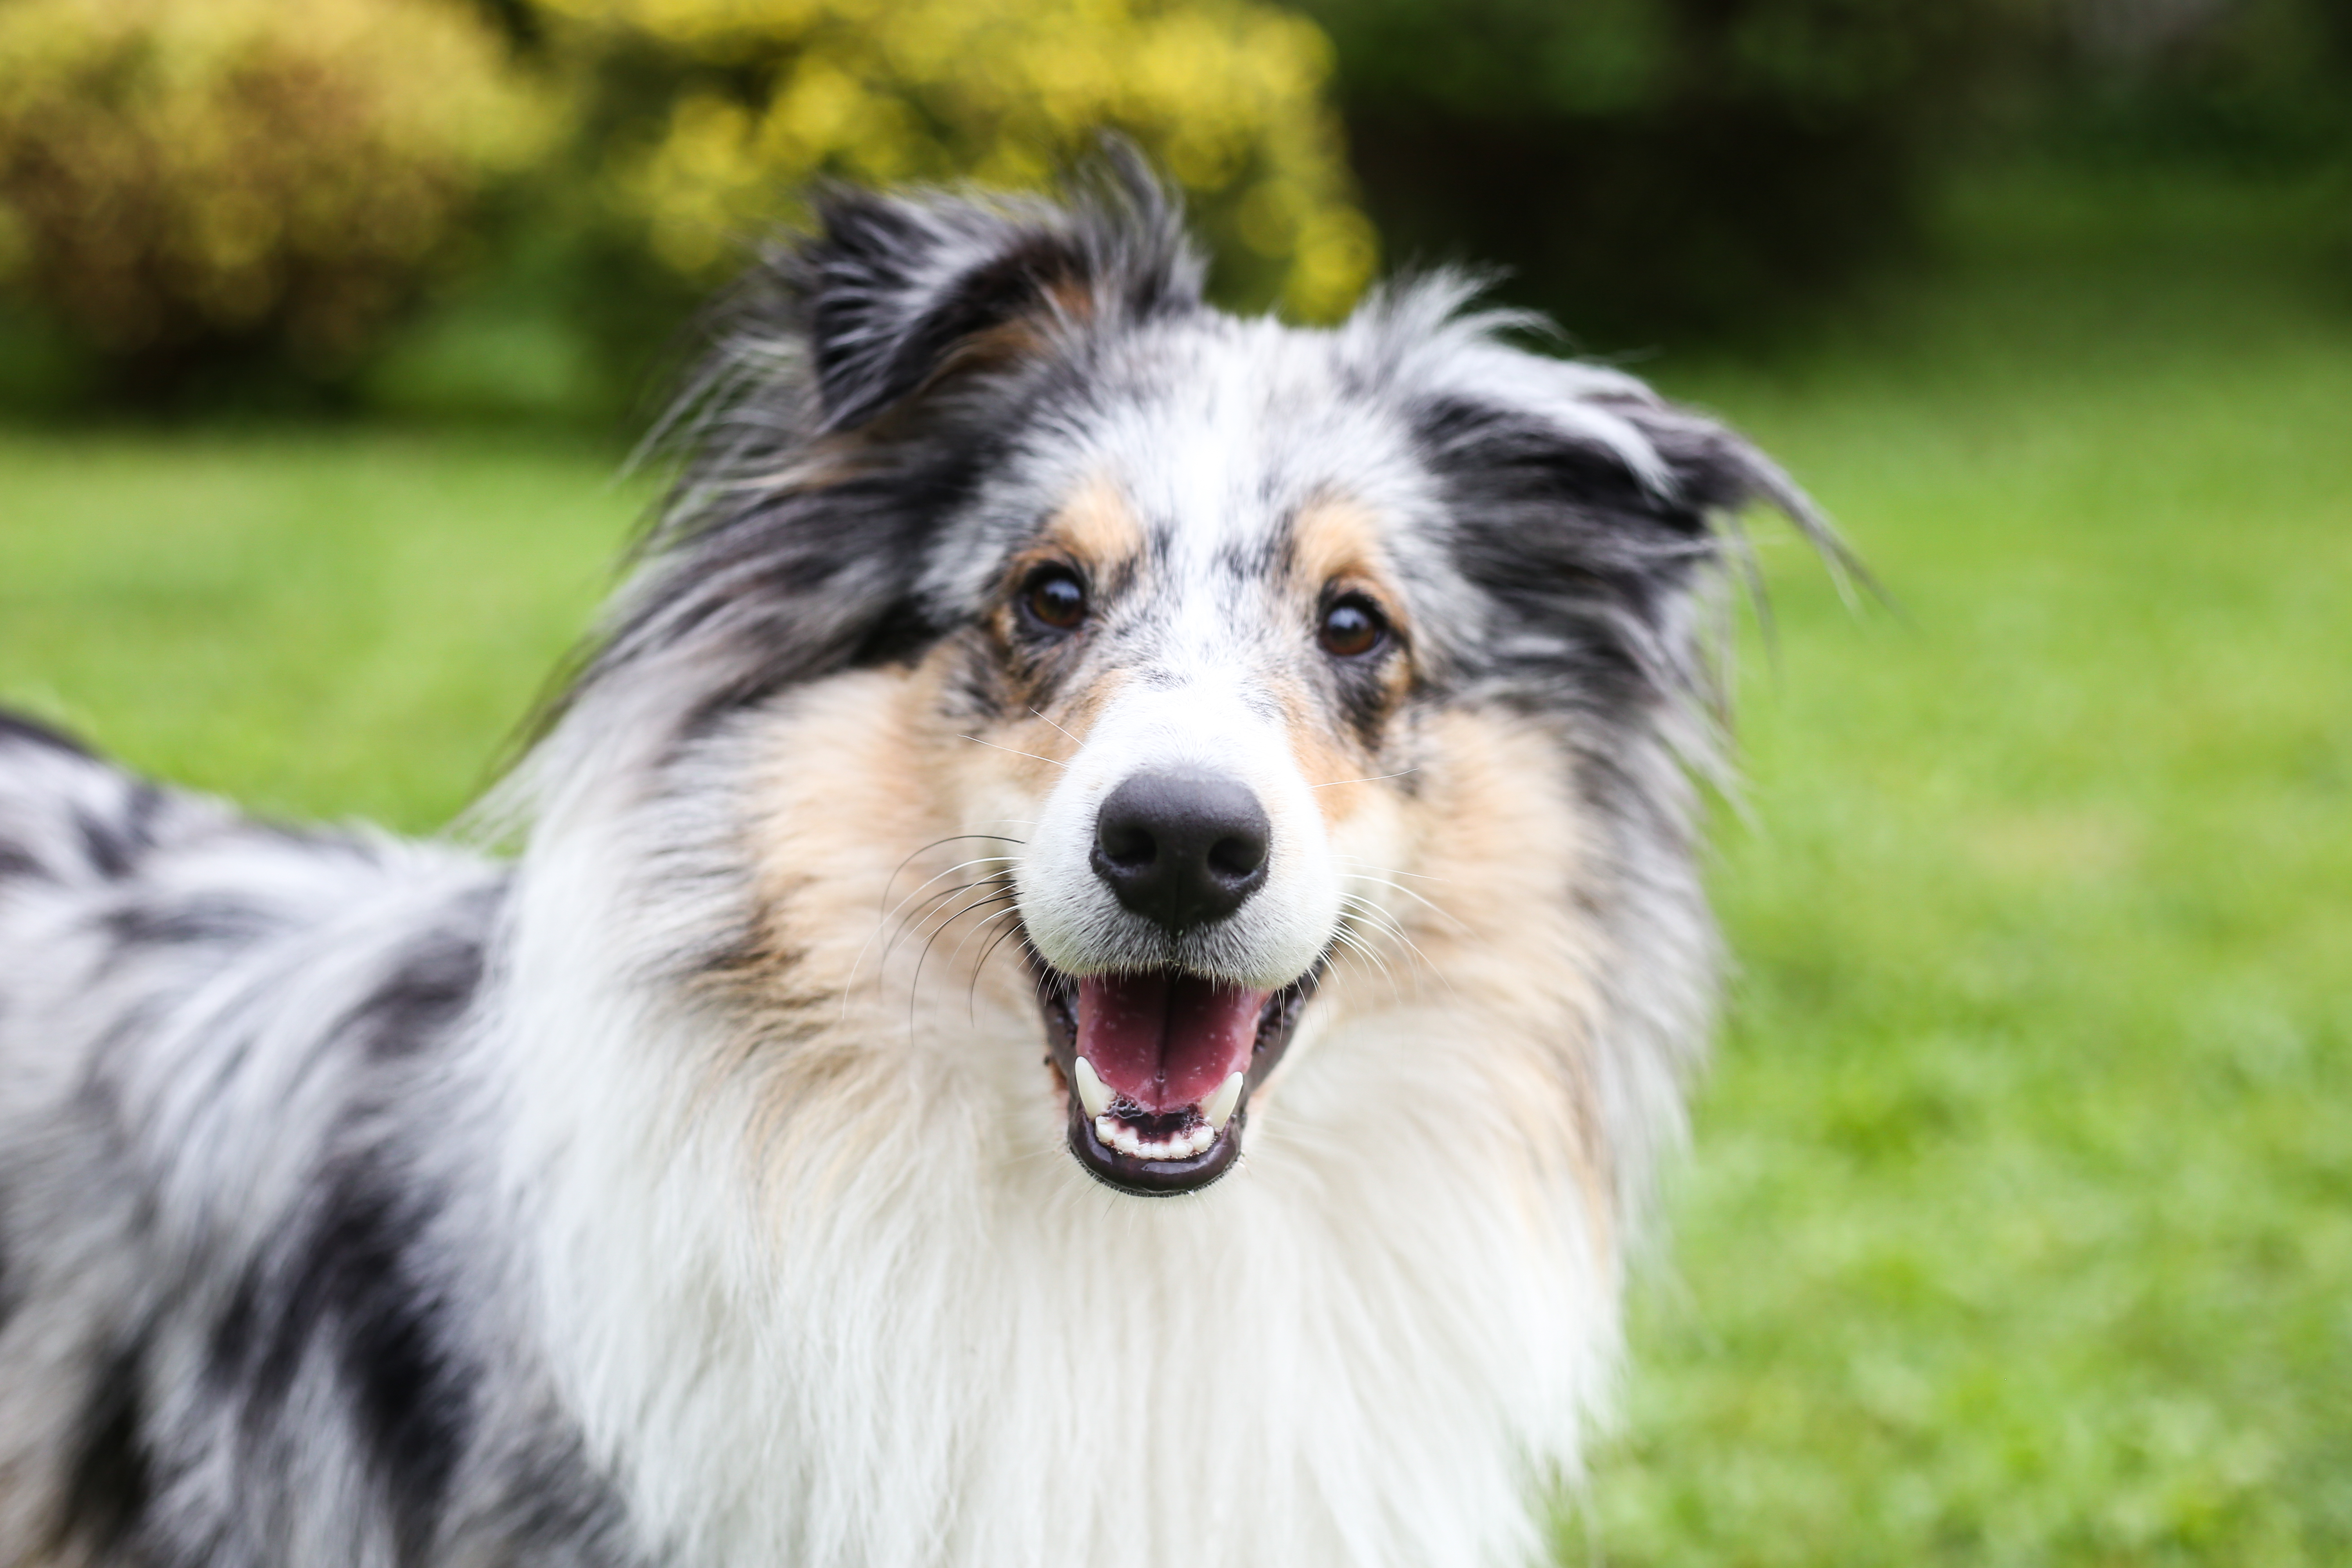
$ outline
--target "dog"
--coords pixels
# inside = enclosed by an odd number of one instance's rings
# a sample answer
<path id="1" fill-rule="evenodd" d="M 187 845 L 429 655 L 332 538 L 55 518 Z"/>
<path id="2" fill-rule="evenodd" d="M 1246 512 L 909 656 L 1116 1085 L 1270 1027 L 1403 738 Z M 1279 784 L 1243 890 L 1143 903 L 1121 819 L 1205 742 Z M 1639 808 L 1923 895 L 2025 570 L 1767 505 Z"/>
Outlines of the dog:
<path id="1" fill-rule="evenodd" d="M 29 721 L 0 727 L 0 1563 L 169 1565 L 1475 1565 L 1536 1559 L 1619 1356 L 1621 1282 L 1708 1029 L 1718 951 L 1696 863 L 1699 785 L 1717 732 L 1708 651 L 1741 507 L 1765 501 L 1832 544 L 1806 498 L 1748 443 L 1618 371 L 1542 355 L 1451 273 L 1391 286 L 1328 331 L 1213 310 L 1174 202 L 1121 161 L 1060 200 L 832 189 L 724 308 L 667 431 L 677 479 L 612 606 L 475 831 L 501 852 L 272 825 L 138 780 Z"/>

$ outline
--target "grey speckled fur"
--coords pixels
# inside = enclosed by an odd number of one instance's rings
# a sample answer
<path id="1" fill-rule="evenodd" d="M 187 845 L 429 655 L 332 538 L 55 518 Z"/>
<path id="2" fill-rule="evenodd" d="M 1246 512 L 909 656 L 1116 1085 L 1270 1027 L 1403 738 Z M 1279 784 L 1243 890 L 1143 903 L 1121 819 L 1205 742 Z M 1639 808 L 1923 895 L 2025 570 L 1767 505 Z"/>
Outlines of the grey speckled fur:
<path id="1" fill-rule="evenodd" d="M 551 1241 L 595 1180 L 636 1160 L 647 1192 L 703 1183 L 718 1210 L 735 1201 L 696 1143 L 603 1152 L 584 1121 L 557 1130 L 548 1102 L 628 1059 L 629 1041 L 582 1047 L 575 1069 L 531 1022 L 561 992 L 638 986 L 645 1038 L 725 1037 L 730 1025 L 677 1001 L 701 976 L 741 961 L 755 896 L 730 857 L 740 838 L 746 725 L 825 680 L 894 666 L 962 634 L 984 612 L 997 565 L 1034 524 L 1030 490 L 1058 443 L 1108 440 L 1190 365 L 1293 388 L 1266 416 L 1301 434 L 1266 492 L 1366 473 L 1418 500 L 1395 548 L 1415 561 L 1425 662 L 1412 700 L 1522 714 L 1557 739 L 1609 835 L 1595 885 L 1577 892 L 1641 960 L 1601 977 L 1594 1112 L 1610 1125 L 1610 1173 L 1629 1224 L 1656 1148 L 1678 1129 L 1680 1088 L 1709 1011 L 1712 940 L 1692 867 L 1685 763 L 1703 744 L 1696 598 L 1724 549 L 1716 520 L 1760 497 L 1820 525 L 1760 456 L 1707 420 L 1664 405 L 1630 378 L 1510 348 L 1450 279 L 1392 289 L 1335 334 L 1235 322 L 1200 301 L 1200 267 L 1150 182 L 1128 169 L 1069 205 L 835 192 L 815 238 L 779 250 L 742 288 L 672 426 L 683 477 L 509 804 L 525 825 L 518 863 L 356 834 L 263 826 L 209 801 L 155 788 L 14 721 L 0 722 L 0 1566 L 1005 1562 L 1062 1507 L 1097 1531 L 1087 1477 L 1036 1475 L 1041 1501 L 921 1477 L 974 1473 L 986 1456 L 942 1426 L 936 1471 L 877 1462 L 854 1473 L 786 1340 L 737 1334 L 719 1288 L 667 1306 L 675 1328 L 610 1351 L 552 1300 Z M 1270 1481 L 1216 1561 L 1489 1561 L 1522 1524 L 1442 1517 L 1373 1481 L 1307 1467 Z M 607 1224 L 580 1222 L 609 1246 L 615 1292 L 708 1255 L 709 1279 L 743 1248 L 634 1217 L 625 1170 Z M 614 900 L 575 944 L 551 923 L 579 865 L 617 866 Z M 1108 1200 L 1054 1166 L 1055 1201 L 1085 1224 Z M 1244 1389 L 1220 1396 L 1225 1419 L 1278 1428 Z M 840 1351 L 829 1377 L 890 1375 Z M 1137 610 L 1139 665 L 1158 658 L 1149 613 Z M 979 1398 L 947 1384 L 929 1390 L 948 1414 Z M 589 1032 L 639 1015 L 600 1003 Z"/>

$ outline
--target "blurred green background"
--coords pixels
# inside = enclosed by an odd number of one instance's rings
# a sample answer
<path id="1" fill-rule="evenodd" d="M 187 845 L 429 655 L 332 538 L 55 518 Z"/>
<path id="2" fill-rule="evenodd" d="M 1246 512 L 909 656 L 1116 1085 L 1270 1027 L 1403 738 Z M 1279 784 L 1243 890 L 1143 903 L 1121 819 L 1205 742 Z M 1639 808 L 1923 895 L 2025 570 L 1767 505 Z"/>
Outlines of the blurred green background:
<path id="1" fill-rule="evenodd" d="M 2333 1564 L 2352 1559 L 2352 11 L 2337 0 L 0 0 L 0 700 L 76 728 L 140 766 L 282 813 L 436 828 L 486 780 L 543 677 L 588 617 L 654 480 L 613 476 L 695 309 L 812 174 L 1037 181 L 1108 123 L 1142 142 L 1184 187 L 1217 251 L 1223 298 L 1328 320 L 1382 266 L 1460 258 L 1509 268 L 1498 290 L 1758 437 L 1837 515 L 1901 607 L 1849 611 L 1805 553 L 1759 519 L 1775 626 L 1741 644 L 1742 792 L 1720 805 L 1714 882 L 1739 962 L 1726 1034 L 1660 1247 L 1641 1275 L 1622 1419 L 1559 1511 L 1563 1563 Z"/>

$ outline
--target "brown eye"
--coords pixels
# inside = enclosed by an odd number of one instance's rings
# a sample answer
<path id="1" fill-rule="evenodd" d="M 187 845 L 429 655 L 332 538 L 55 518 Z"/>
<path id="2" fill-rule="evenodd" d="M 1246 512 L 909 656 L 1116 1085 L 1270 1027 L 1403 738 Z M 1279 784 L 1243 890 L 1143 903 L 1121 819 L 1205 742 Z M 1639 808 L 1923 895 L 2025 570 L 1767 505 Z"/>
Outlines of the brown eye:
<path id="1" fill-rule="evenodd" d="M 1024 588 L 1022 601 L 1030 615 L 1045 626 L 1062 631 L 1076 629 L 1087 616 L 1087 602 L 1085 588 L 1074 572 L 1063 565 L 1044 566 L 1031 575 Z"/>
<path id="2" fill-rule="evenodd" d="M 1319 645 L 1325 652 L 1336 658 L 1350 658 L 1362 657 L 1378 649 L 1385 639 L 1386 625 L 1376 608 L 1364 599 L 1353 595 L 1338 600 L 1325 611 L 1318 634 Z"/>

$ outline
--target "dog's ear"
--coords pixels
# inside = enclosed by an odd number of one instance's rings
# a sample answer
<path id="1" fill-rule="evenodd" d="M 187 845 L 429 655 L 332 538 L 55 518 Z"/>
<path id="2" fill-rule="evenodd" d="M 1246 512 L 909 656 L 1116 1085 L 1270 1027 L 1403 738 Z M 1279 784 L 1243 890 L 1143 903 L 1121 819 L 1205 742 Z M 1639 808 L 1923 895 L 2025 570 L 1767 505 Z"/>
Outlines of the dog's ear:
<path id="1" fill-rule="evenodd" d="M 1501 620 L 1483 644 L 1490 674 L 1547 700 L 1603 704 L 1690 682 L 1696 673 L 1689 599 L 1705 569 L 1738 544 L 1734 519 L 1757 502 L 1785 512 L 1841 571 L 1852 565 L 1830 525 L 1801 490 L 1759 449 L 1718 422 L 1665 402 L 1631 378 L 1609 370 L 1541 359 L 1478 344 L 1488 374 L 1479 390 L 1450 390 L 1423 404 L 1418 424 L 1423 449 L 1446 494 L 1454 563 Z"/>
<path id="2" fill-rule="evenodd" d="M 1202 266 L 1183 236 L 1178 208 L 1133 154 L 1114 148 L 1066 205 L 834 188 L 817 198 L 818 234 L 782 262 L 787 284 L 799 301 L 825 432 L 856 427 L 961 372 L 1000 365 L 1043 353 L 1057 330 L 1116 316 L 1130 321 L 1201 306 Z"/>

